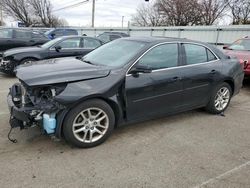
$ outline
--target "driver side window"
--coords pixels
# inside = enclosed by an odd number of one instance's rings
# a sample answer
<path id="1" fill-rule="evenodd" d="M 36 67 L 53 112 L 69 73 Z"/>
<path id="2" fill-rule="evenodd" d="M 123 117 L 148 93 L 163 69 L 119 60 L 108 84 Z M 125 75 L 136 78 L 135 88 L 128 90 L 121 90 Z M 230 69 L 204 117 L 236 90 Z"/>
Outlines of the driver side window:
<path id="1" fill-rule="evenodd" d="M 71 49 L 80 48 L 80 38 L 76 38 L 72 39 L 67 39 L 61 42 L 59 45 L 62 49 Z"/>
<path id="2" fill-rule="evenodd" d="M 176 43 L 172 43 L 170 44 L 163 44 L 153 48 L 147 53 L 139 60 L 138 65 L 142 65 L 147 66 L 152 69 L 154 70 L 166 68 L 174 67 L 178 66 L 178 46 Z"/>

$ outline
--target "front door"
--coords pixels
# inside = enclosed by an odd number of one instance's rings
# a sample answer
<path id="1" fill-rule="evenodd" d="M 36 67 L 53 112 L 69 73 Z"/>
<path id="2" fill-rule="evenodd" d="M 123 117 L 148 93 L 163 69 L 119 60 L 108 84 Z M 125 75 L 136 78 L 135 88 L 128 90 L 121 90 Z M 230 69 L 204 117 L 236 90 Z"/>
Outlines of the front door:
<path id="1" fill-rule="evenodd" d="M 81 55 L 83 50 L 82 45 L 82 41 L 80 37 L 78 38 L 69 38 L 62 41 L 58 43 L 53 47 L 49 50 L 49 58 L 67 57 L 73 56 L 77 56 Z M 60 49 L 58 50 L 56 50 L 56 47 L 60 47 Z"/>
<path id="2" fill-rule="evenodd" d="M 148 51 L 134 66 L 140 65 L 147 66 L 153 69 L 151 73 L 141 73 L 137 75 L 129 74 L 126 77 L 126 82 L 125 86 L 126 90 L 126 98 L 127 116 L 128 120 L 133 120 L 142 118 L 147 117 L 152 115 L 161 114 L 177 111 L 181 101 L 182 90 L 181 75 L 178 65 L 180 64 L 179 55 L 179 48 L 177 43 L 165 43 L 157 46 Z"/>

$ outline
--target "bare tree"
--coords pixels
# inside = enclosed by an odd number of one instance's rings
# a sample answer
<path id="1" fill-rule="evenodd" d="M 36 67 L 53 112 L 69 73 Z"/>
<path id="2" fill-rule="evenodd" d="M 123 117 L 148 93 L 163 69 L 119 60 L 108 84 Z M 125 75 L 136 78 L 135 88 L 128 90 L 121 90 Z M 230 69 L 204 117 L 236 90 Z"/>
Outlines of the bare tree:
<path id="1" fill-rule="evenodd" d="M 233 24 L 250 24 L 250 0 L 231 0 L 229 6 L 230 4 L 231 11 L 233 18 Z"/>
<path id="2" fill-rule="evenodd" d="M 142 4 L 138 9 L 137 7 L 137 12 L 132 18 L 132 24 L 138 26 L 159 26 L 163 25 L 163 21 L 162 17 L 155 6 L 152 4 L 148 4 L 146 5 Z"/>
<path id="3" fill-rule="evenodd" d="M 3 9 L 6 15 L 12 17 L 17 20 L 23 22 L 27 27 L 33 24 L 34 23 L 34 19 L 32 19 L 32 12 L 30 6 L 30 4 L 26 1 L 28 0 L 1 0 L 2 2 Z"/>
<path id="4" fill-rule="evenodd" d="M 155 5 L 160 13 L 165 19 L 164 21 L 165 25 L 181 26 L 194 25 L 199 25 L 201 21 L 200 12 L 201 12 L 201 8 L 198 2 L 198 0 L 157 0 Z"/>
<path id="5" fill-rule="evenodd" d="M 67 21 L 68 20 L 66 20 L 62 18 L 53 17 L 55 18 L 52 20 L 52 26 L 55 27 L 64 27 L 69 25 Z"/>
<path id="6" fill-rule="evenodd" d="M 199 3 L 201 7 L 201 14 L 202 24 L 205 25 L 211 25 L 213 24 L 220 19 L 225 16 L 227 10 L 229 6 L 229 4 L 228 0 L 201 0 Z"/>
<path id="7" fill-rule="evenodd" d="M 35 14 L 38 18 L 38 23 L 43 25 L 45 27 L 56 27 L 61 24 L 59 24 L 59 19 L 55 16 L 52 13 L 52 5 L 50 1 L 51 0 L 29 0 L 29 3 L 33 9 L 33 10 Z"/>
<path id="8" fill-rule="evenodd" d="M 1 3 L 3 7 L 4 12 L 9 16 L 15 19 L 24 23 L 26 27 L 32 26 L 49 27 L 57 27 L 67 25 L 66 21 L 59 18 L 52 14 L 52 5 L 50 1 L 51 0 L 1 0 L 2 2 Z"/>

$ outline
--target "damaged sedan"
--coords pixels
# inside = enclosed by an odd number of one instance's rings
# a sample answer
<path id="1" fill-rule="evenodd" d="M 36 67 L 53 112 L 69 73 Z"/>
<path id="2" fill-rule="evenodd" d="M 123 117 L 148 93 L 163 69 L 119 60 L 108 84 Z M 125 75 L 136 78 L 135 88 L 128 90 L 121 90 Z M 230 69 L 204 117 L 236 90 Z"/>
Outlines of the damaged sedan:
<path id="1" fill-rule="evenodd" d="M 244 75 L 242 68 L 236 59 L 231 59 L 216 48 L 207 44 L 184 39 L 170 38 L 123 38 L 108 43 L 89 53 L 81 59 L 68 58 L 47 60 L 21 66 L 17 70 L 17 78 L 21 81 L 11 87 L 8 97 L 8 103 L 10 111 L 10 124 L 12 128 L 17 127 L 26 128 L 36 126 L 40 126 L 45 133 L 61 138 L 65 138 L 67 142 L 78 147 L 92 147 L 103 143 L 117 126 L 164 116 L 203 107 L 209 112 L 215 114 L 223 113 L 229 105 L 231 97 L 239 93 Z"/>

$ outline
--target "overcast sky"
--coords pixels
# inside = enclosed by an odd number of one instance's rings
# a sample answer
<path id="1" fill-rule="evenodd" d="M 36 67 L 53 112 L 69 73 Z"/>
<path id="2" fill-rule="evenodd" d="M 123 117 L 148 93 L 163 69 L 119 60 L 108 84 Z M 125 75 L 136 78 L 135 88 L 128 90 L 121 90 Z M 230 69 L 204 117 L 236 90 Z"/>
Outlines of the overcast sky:
<path id="1" fill-rule="evenodd" d="M 102 27 L 102 26 L 109 27 L 121 27 L 122 17 L 124 15 L 124 26 L 127 26 L 127 24 L 133 14 L 136 13 L 136 9 L 139 5 L 143 3 L 148 3 L 143 0 L 96 0 L 95 19 L 95 26 Z M 72 8 L 65 9 L 60 11 L 55 11 L 61 8 L 78 3 L 84 0 L 51 0 L 54 8 L 54 14 L 62 18 L 66 19 L 70 26 L 91 26 L 92 3 L 92 0 L 89 0 L 89 2 L 80 5 L 76 7 Z"/>

